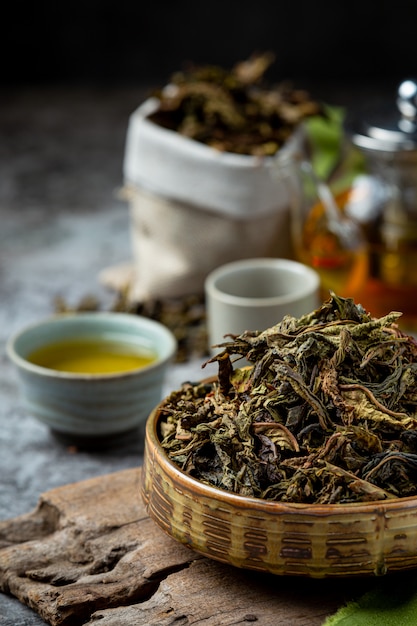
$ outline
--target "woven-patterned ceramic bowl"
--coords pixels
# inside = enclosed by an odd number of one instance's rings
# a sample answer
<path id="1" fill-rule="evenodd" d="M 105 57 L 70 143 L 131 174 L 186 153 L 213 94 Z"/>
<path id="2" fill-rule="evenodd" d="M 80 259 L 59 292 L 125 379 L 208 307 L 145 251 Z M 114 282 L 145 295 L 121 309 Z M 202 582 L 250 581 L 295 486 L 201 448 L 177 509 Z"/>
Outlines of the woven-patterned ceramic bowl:
<path id="1" fill-rule="evenodd" d="M 417 567 L 417 498 L 411 497 L 362 504 L 310 505 L 281 503 L 241 496 L 206 485 L 186 475 L 170 460 L 160 444 L 159 431 L 161 408 L 159 404 L 147 420 L 144 463 L 142 474 L 142 495 L 149 515 L 163 530 L 175 539 L 207 557 L 239 567 L 282 575 L 293 575 L 318 578 L 327 577 L 376 576 Z"/>

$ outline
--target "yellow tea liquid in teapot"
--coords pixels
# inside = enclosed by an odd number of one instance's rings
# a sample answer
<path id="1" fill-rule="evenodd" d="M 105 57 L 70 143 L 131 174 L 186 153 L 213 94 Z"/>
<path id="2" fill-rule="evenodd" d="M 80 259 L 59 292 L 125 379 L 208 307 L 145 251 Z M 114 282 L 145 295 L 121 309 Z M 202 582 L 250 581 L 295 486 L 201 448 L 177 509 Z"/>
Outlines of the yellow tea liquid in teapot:
<path id="1" fill-rule="evenodd" d="M 298 260 L 314 268 L 320 274 L 322 297 L 325 301 L 329 296 L 329 291 L 333 291 L 343 297 L 356 297 L 361 291 L 368 278 L 368 245 L 360 227 L 344 213 L 343 208 L 348 195 L 343 193 L 335 199 L 328 187 L 316 177 L 309 162 L 299 163 L 298 178 L 299 189 L 293 204 L 292 221 L 293 243 L 296 256 Z"/>
<path id="2" fill-rule="evenodd" d="M 313 267 L 320 274 L 322 295 L 324 299 L 328 299 L 329 291 L 333 291 L 343 297 L 356 297 L 361 291 L 368 277 L 368 250 L 364 241 L 354 246 L 347 246 L 341 237 L 329 227 L 325 209 L 320 202 L 312 207 L 304 223 L 301 235 L 295 245 L 297 257 L 300 261 Z"/>

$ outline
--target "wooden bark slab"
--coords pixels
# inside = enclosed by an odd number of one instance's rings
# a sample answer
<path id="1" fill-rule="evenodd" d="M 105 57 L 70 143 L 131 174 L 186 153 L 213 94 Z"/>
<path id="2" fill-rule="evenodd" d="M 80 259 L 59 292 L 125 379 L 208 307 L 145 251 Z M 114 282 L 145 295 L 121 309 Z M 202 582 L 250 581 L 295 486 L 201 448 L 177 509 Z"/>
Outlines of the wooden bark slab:
<path id="1" fill-rule="evenodd" d="M 0 522 L 0 589 L 33 609 L 50 625 L 150 626 L 187 625 L 221 626 L 255 623 L 264 626 L 318 626 L 345 601 L 363 592 L 370 583 L 365 581 L 326 581 L 275 577 L 241 570 L 203 558 L 166 536 L 146 514 L 139 492 L 140 469 L 130 469 L 51 490 L 42 495 L 35 510 L 17 518 Z"/>

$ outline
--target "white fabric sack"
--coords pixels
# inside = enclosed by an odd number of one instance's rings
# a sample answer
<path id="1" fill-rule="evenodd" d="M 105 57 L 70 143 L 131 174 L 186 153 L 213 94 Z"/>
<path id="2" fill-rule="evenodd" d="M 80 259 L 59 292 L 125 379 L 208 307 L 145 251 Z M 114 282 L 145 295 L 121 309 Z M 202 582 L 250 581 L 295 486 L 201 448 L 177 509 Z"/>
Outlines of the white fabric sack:
<path id="1" fill-rule="evenodd" d="M 203 293 L 205 278 L 210 271 L 221 264 L 242 258 L 265 256 L 292 257 L 292 250 L 289 223 L 288 185 L 279 173 L 279 160 L 285 161 L 299 149 L 302 135 L 298 134 L 280 151 L 280 159 L 268 157 L 263 158 L 222 152 L 159 126 L 146 118 L 158 107 L 158 100 L 148 99 L 131 115 L 128 126 L 123 167 L 126 193 L 130 204 L 133 265 L 129 271 L 129 296 L 131 300 L 142 301 L 152 298 L 176 297 L 192 293 Z"/>

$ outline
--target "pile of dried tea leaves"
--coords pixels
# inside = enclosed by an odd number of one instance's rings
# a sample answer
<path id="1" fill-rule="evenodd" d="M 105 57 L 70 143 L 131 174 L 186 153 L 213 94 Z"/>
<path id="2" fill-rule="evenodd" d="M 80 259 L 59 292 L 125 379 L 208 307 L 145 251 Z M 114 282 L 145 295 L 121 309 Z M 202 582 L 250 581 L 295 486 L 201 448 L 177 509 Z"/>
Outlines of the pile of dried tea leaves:
<path id="1" fill-rule="evenodd" d="M 180 71 L 172 75 L 169 85 L 152 93 L 159 101 L 158 110 L 148 118 L 157 124 L 222 151 L 249 155 L 272 156 L 281 148 L 302 120 L 312 116 L 325 115 L 323 106 L 312 99 L 307 90 L 297 89 L 285 82 L 273 87 L 266 83 L 265 73 L 275 59 L 272 53 L 254 55 L 247 60 L 236 64 L 231 70 L 216 66 L 191 67 L 186 71 Z"/>
<path id="2" fill-rule="evenodd" d="M 211 383 L 187 383 L 169 396 L 161 412 L 160 435 L 163 447 L 170 458 L 185 472 L 202 482 L 242 495 L 284 502 L 329 504 L 372 501 L 417 495 L 417 342 L 398 328 L 397 321 L 401 314 L 393 312 L 379 319 L 372 317 L 351 299 L 332 295 L 318 310 L 297 319 L 287 315 L 279 324 L 260 332 L 246 332 L 218 346 L 221 351 L 209 361 L 218 361 L 218 380 Z M 252 366 L 239 368 L 231 360 L 245 356 Z"/>

